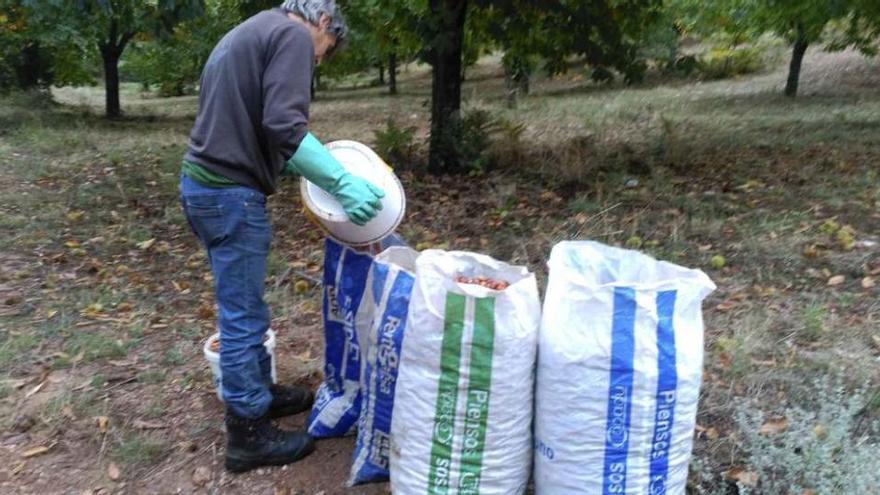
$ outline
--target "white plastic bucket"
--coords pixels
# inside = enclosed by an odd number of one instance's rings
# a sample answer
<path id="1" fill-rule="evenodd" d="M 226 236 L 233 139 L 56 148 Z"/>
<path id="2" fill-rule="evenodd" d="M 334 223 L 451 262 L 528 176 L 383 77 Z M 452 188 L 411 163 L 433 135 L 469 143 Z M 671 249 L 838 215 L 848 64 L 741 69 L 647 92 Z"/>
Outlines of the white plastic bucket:
<path id="1" fill-rule="evenodd" d="M 213 343 L 219 340 L 220 336 L 218 332 L 207 339 L 203 347 L 203 353 L 211 369 L 217 395 L 221 402 L 223 402 L 222 391 L 222 374 L 219 359 L 220 361 L 219 353 L 215 352 L 211 349 Z M 276 360 L 275 355 L 276 337 L 274 331 L 269 329 L 264 340 L 264 345 L 271 359 L 271 378 L 273 383 L 277 383 Z"/>
<path id="2" fill-rule="evenodd" d="M 304 204 L 315 220 L 329 236 L 342 243 L 352 246 L 364 246 L 376 243 L 393 233 L 402 221 L 405 211 L 405 194 L 401 183 L 390 167 L 369 147 L 354 141 L 343 140 L 329 143 L 325 146 L 333 156 L 353 175 L 364 178 L 383 190 L 386 196 L 382 199 L 383 209 L 369 222 L 362 227 L 351 222 L 339 202 L 332 196 L 304 178 L 301 179 L 300 189 Z"/>

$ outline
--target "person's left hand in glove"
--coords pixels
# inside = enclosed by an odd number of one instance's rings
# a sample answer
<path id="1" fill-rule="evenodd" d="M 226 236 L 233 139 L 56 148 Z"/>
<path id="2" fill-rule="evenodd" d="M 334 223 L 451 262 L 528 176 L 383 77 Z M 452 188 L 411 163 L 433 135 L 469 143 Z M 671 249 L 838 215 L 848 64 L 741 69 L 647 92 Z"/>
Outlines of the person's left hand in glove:
<path id="1" fill-rule="evenodd" d="M 363 178 L 357 177 L 344 170 L 342 166 L 311 133 L 308 133 L 300 144 L 296 152 L 287 163 L 284 173 L 288 175 L 292 172 L 299 174 L 329 193 L 337 199 L 352 222 L 358 225 L 364 225 L 377 215 L 382 208 L 381 200 L 385 195 L 382 190 Z"/>

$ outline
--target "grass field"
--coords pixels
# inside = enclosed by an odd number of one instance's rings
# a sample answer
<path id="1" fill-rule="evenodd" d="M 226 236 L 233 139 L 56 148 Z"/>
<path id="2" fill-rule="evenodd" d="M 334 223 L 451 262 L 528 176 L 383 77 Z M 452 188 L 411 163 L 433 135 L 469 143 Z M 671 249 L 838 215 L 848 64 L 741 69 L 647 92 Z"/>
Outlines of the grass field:
<path id="1" fill-rule="evenodd" d="M 847 480 L 880 472 L 877 423 L 880 413 L 880 204 L 880 65 L 855 53 L 809 53 L 799 98 L 780 97 L 784 76 L 782 65 L 754 75 L 712 82 L 656 78 L 639 87 L 595 86 L 575 71 L 562 78 L 537 80 L 516 109 L 506 109 L 498 60 L 486 59 L 469 72 L 464 91 L 467 109 L 480 109 L 523 127 L 522 134 L 494 143 L 495 168 L 469 178 L 424 176 L 408 163 L 398 163 L 410 202 L 401 234 L 415 246 L 476 250 L 531 267 L 543 278 L 551 245 L 562 239 L 589 239 L 641 249 L 655 256 L 707 271 L 720 288 L 706 302 L 705 373 L 691 475 L 691 493 L 846 493 Z M 385 485 L 344 491 L 351 441 L 324 442 L 315 457 L 294 466 L 233 477 L 223 474 L 221 413 L 200 348 L 214 327 L 212 293 L 204 258 L 181 213 L 176 194 L 178 167 L 197 105 L 196 97 L 160 99 L 141 95 L 133 85 L 124 89 L 125 120 L 109 122 L 99 117 L 103 94 L 95 88 L 55 89 L 55 103 L 19 94 L 0 101 L 0 432 L 0 493 L 171 493 L 387 493 Z M 275 233 L 268 285 L 283 381 L 317 384 L 321 366 L 320 289 L 295 290 L 292 282 L 319 276 L 322 257 L 321 235 L 301 216 L 296 184 L 289 182 L 270 201 Z M 390 98 L 380 88 L 336 89 L 320 93 L 312 109 L 314 131 L 325 141 L 344 138 L 371 142 L 390 117 L 423 140 L 428 130 L 429 76 L 415 66 L 401 76 L 401 96 Z"/>

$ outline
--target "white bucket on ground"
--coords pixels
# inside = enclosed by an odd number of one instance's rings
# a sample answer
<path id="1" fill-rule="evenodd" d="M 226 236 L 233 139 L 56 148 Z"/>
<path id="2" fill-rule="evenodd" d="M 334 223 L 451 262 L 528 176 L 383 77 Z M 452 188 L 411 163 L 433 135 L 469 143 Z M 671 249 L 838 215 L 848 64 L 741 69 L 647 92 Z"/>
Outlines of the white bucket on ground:
<path id="1" fill-rule="evenodd" d="M 211 349 L 213 343 L 219 340 L 221 334 L 215 333 L 205 341 L 203 348 L 203 352 L 212 372 L 214 382 L 217 395 L 220 401 L 223 402 L 222 391 L 222 376 L 219 353 L 215 352 Z M 273 330 L 269 329 L 264 340 L 264 345 L 271 359 L 271 377 L 273 383 L 277 383 L 276 360 L 275 355 L 276 337 Z"/>
<path id="2" fill-rule="evenodd" d="M 332 196 L 304 178 L 301 179 L 300 189 L 304 204 L 315 220 L 327 234 L 339 242 L 352 246 L 363 246 L 376 243 L 393 233 L 402 221 L 405 211 L 405 195 L 402 185 L 392 170 L 371 148 L 354 141 L 342 140 L 329 143 L 325 146 L 349 173 L 367 180 L 384 191 L 385 196 L 382 200 L 383 209 L 373 219 L 363 226 L 359 226 L 351 222 L 339 202 Z"/>

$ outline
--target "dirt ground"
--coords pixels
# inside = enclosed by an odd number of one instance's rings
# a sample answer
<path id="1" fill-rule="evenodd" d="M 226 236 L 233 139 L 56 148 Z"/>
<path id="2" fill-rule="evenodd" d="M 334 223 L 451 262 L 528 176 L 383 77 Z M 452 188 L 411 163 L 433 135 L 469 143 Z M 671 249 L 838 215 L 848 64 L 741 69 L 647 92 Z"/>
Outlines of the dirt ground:
<path id="1" fill-rule="evenodd" d="M 400 234 L 414 246 L 472 250 L 531 267 L 543 281 L 549 248 L 558 240 L 587 238 L 641 249 L 657 257 L 706 270 L 720 288 L 706 303 L 706 363 L 695 447 L 692 493 L 736 493 L 731 474 L 752 469 L 734 413 L 744 400 L 768 415 L 782 415 L 790 405 L 808 403 L 809 385 L 825 376 L 842 376 L 848 386 L 880 390 L 880 306 L 876 282 L 880 274 L 880 182 L 878 178 L 880 103 L 878 62 L 853 54 L 809 53 L 800 98 L 793 102 L 780 96 L 784 67 L 725 81 L 655 81 L 633 88 L 595 86 L 578 74 L 533 82 L 533 94 L 515 110 L 504 109 L 503 80 L 496 60 L 480 63 L 465 87 L 468 108 L 489 109 L 525 126 L 522 161 L 471 177 L 430 177 L 398 168 L 410 202 Z M 316 453 L 298 464 L 233 476 L 223 472 L 222 414 L 200 346 L 214 330 L 215 309 L 205 259 L 180 212 L 175 191 L 179 162 L 195 109 L 195 98 L 156 99 L 128 91 L 123 106 L 129 118 L 106 123 L 90 104 L 102 100 L 94 89 L 58 89 L 56 106 L 33 100 L 3 102 L 0 112 L 0 493 L 45 494 L 91 493 L 378 494 L 390 491 L 386 484 L 346 488 L 354 438 L 320 440 Z M 267 283 L 281 382 L 318 385 L 324 352 L 320 312 L 321 235 L 302 215 L 296 184 L 287 182 L 269 202 L 275 233 Z M 428 85 L 426 74 L 415 70 L 401 77 L 401 97 L 389 100 L 379 89 L 336 90 L 320 95 L 313 109 L 315 130 L 326 139 L 352 138 L 369 142 L 390 116 L 426 135 Z M 879 417 L 880 395 L 864 409 L 867 418 Z M 565 151 L 533 161 L 549 144 Z M 655 133 L 663 146 L 662 160 L 653 155 Z M 303 416 L 284 420 L 286 427 L 301 427 Z M 625 164 L 618 170 L 605 170 L 600 162 Z"/>

